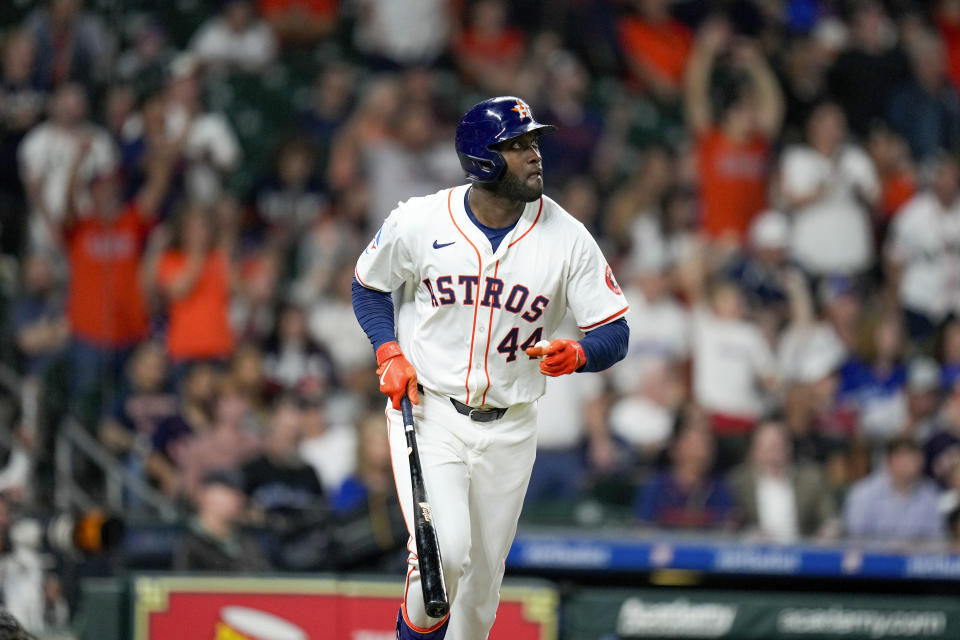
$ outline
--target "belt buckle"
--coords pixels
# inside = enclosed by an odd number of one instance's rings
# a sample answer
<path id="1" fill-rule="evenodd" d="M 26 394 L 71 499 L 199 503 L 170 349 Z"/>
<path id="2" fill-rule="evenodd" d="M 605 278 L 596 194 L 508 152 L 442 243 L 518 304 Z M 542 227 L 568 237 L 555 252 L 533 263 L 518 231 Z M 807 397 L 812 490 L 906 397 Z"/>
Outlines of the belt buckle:
<path id="1" fill-rule="evenodd" d="M 474 414 L 475 412 L 479 412 L 480 410 L 476 408 L 471 408 L 467 415 L 470 420 L 475 421 L 481 421 L 476 418 L 474 418 Z"/>

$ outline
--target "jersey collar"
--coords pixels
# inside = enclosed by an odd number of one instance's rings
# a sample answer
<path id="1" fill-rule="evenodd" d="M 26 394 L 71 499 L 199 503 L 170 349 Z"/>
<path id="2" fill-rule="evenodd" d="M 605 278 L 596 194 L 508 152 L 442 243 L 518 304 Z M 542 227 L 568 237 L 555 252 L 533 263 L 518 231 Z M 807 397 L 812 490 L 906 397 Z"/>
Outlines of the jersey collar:
<path id="1" fill-rule="evenodd" d="M 519 220 L 501 242 L 496 252 L 492 252 L 489 241 L 483 233 L 469 218 L 464 207 L 464 198 L 471 185 L 461 185 L 452 189 L 452 193 L 448 195 L 448 203 L 449 213 L 453 221 L 460 231 L 485 259 L 501 259 L 511 247 L 520 242 L 533 228 L 540 221 L 543 205 L 543 195 L 537 200 L 526 204 Z"/>

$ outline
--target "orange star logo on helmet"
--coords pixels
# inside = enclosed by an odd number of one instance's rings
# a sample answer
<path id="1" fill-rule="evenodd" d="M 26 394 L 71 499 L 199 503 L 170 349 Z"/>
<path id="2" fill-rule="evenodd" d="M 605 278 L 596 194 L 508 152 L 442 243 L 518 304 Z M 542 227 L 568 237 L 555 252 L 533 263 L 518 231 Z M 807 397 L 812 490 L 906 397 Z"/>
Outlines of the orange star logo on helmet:
<path id="1" fill-rule="evenodd" d="M 529 106 L 521 100 L 518 99 L 515 107 L 512 108 L 512 111 L 518 112 L 521 122 L 526 118 L 530 118 L 532 121 L 532 115 Z"/>

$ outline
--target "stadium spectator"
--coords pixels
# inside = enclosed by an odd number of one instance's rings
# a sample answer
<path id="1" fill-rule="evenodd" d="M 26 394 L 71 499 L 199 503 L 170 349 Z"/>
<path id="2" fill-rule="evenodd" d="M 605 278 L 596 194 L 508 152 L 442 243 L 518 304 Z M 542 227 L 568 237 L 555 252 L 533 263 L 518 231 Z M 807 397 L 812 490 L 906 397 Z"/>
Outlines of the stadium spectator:
<path id="1" fill-rule="evenodd" d="M 373 506 L 372 503 L 381 501 L 390 502 L 396 493 L 388 441 L 383 436 L 383 417 L 376 413 L 371 413 L 358 425 L 357 452 L 357 470 L 346 478 L 332 499 L 333 506 L 337 512 L 343 514 Z"/>
<path id="2" fill-rule="evenodd" d="M 746 451 L 747 435 L 764 409 L 765 396 L 760 390 L 773 391 L 777 386 L 776 365 L 770 346 L 757 326 L 746 319 L 742 290 L 731 280 L 721 280 L 712 284 L 709 294 L 709 307 L 695 310 L 692 323 L 693 400 L 708 412 L 711 427 L 718 440 L 718 461 L 721 468 L 726 469 L 740 461 Z"/>
<path id="3" fill-rule="evenodd" d="M 132 86 L 124 83 L 113 83 L 106 90 L 106 95 L 102 103 L 102 114 L 101 118 L 107 131 L 116 145 L 120 140 L 124 126 L 131 116 L 136 106 L 137 96 Z"/>
<path id="4" fill-rule="evenodd" d="M 38 449 L 35 433 L 25 426 L 21 413 L 18 409 L 10 419 L 10 443 L 9 448 L 0 459 L 0 492 L 6 503 L 18 507 L 35 505 L 35 487 L 33 486 L 32 475 L 35 466 Z"/>
<path id="5" fill-rule="evenodd" d="M 950 386 L 960 378 L 960 317 L 949 315 L 938 328 L 935 344 L 935 354 L 942 366 L 942 379 L 944 386 Z"/>
<path id="6" fill-rule="evenodd" d="M 279 149 L 274 167 L 270 174 L 264 177 L 254 191 L 253 202 L 256 219 L 250 230 L 252 236 L 251 241 L 258 244 L 264 243 L 268 249 L 276 252 L 282 256 L 288 253 L 291 245 L 323 215 L 327 212 L 328 200 L 326 193 L 316 174 L 314 164 L 314 152 L 308 142 L 301 138 L 292 138 L 284 143 Z"/>
<path id="7" fill-rule="evenodd" d="M 45 629 L 53 630 L 64 630 L 69 628 L 70 620 L 70 609 L 64 593 L 62 582 L 58 575 L 48 572 L 44 579 L 43 591 L 44 595 L 44 611 L 43 616 Z"/>
<path id="8" fill-rule="evenodd" d="M 668 444 L 679 409 L 686 392 L 677 363 L 661 358 L 648 358 L 634 371 L 637 381 L 632 389 L 611 402 L 609 410 L 609 430 L 616 440 L 627 445 L 630 455 L 634 460 L 643 464 L 656 460 Z M 600 427 L 593 429 L 602 436 L 605 431 L 601 417 Z M 603 470 L 609 471 L 610 463 Z M 596 446 L 604 444 L 601 439 Z"/>
<path id="9" fill-rule="evenodd" d="M 867 143 L 867 150 L 875 166 L 880 184 L 881 193 L 878 204 L 882 227 L 885 227 L 901 208 L 907 203 L 917 190 L 917 172 L 904 139 L 886 126 L 875 126 L 871 130 Z"/>
<path id="10" fill-rule="evenodd" d="M 588 465 L 602 472 L 609 473 L 624 463 L 615 459 L 616 443 L 611 442 L 604 423 L 590 424 L 590 407 L 597 402 L 602 391 L 600 381 L 593 378 L 586 380 L 576 380 L 570 377 L 559 377 L 546 380 L 545 401 L 539 405 L 537 451 L 535 460 L 524 501 L 525 505 L 568 503 L 577 500 L 584 488 Z M 560 335 L 571 335 L 574 330 L 568 318 Z"/>
<path id="11" fill-rule="evenodd" d="M 871 220 L 871 207 L 875 205 L 880 194 L 878 179 L 871 160 L 860 147 L 847 142 L 847 125 L 840 107 L 834 103 L 824 101 L 813 110 L 807 123 L 805 144 L 793 146 L 784 152 L 781 169 L 781 186 L 785 205 L 793 218 L 791 249 L 792 256 L 809 275 L 819 277 L 839 274 L 853 276 L 862 274 L 872 265 L 874 254 Z"/>
<path id="12" fill-rule="evenodd" d="M 328 352 L 314 341 L 308 332 L 306 313 L 301 306 L 291 303 L 281 304 L 276 312 L 277 320 L 276 329 L 273 335 L 265 344 L 263 368 L 268 387 L 275 390 L 300 391 L 312 394 L 323 394 L 336 386 L 335 367 Z"/>
<path id="13" fill-rule="evenodd" d="M 114 42 L 99 16 L 91 12 L 83 11 L 83 0 L 48 0 L 45 7 L 38 7 L 25 20 L 25 28 L 32 36 L 37 48 L 36 75 L 44 87 L 55 87 L 67 81 L 79 82 L 89 87 L 104 78 L 110 66 Z"/>
<path id="14" fill-rule="evenodd" d="M 755 315 L 771 315 L 776 326 L 781 326 L 788 316 L 786 283 L 787 273 L 791 266 L 788 259 L 788 251 L 790 235 L 790 220 L 780 211 L 768 210 L 763 212 L 754 219 L 749 230 L 747 251 L 733 259 L 723 270 L 740 285 L 749 308 Z"/>
<path id="15" fill-rule="evenodd" d="M 386 218 L 398 203 L 414 195 L 426 195 L 434 193 L 449 184 L 455 184 L 463 180 L 463 172 L 459 165 L 454 147 L 438 137 L 442 130 L 438 128 L 431 105 L 419 103 L 404 103 L 391 117 L 391 138 L 366 146 L 363 163 L 370 191 L 370 204 L 367 223 L 368 234 L 371 238 Z"/>
<path id="16" fill-rule="evenodd" d="M 318 299 L 329 296 L 334 292 L 335 284 L 334 280 L 341 268 L 350 262 L 349 257 L 362 251 L 368 238 L 361 235 L 359 230 L 345 220 L 343 216 L 334 214 L 322 217 L 301 235 L 296 246 L 296 259 L 288 296 L 307 307 Z"/>
<path id="17" fill-rule="evenodd" d="M 14 614 L 29 629 L 39 631 L 43 630 L 43 561 L 39 547 L 42 533 L 40 523 L 33 518 L 21 517 L 12 521 L 9 530 L 9 541 L 11 548 L 0 560 L 0 569 L 2 576 L 0 583 L 0 594 L 3 598 L 4 608 Z"/>
<path id="18" fill-rule="evenodd" d="M 273 543 L 270 554 L 276 564 L 286 568 L 302 568 L 327 560 L 316 557 L 317 549 L 312 552 L 305 548 L 319 540 L 309 533 L 309 528 L 325 525 L 327 518 L 327 500 L 318 475 L 299 453 L 305 426 L 301 410 L 292 398 L 282 396 L 274 403 L 266 429 L 263 453 L 243 466 L 244 486 L 256 521 L 262 522 L 273 537 Z"/>
<path id="19" fill-rule="evenodd" d="M 670 448 L 670 465 L 658 474 L 638 493 L 635 509 L 636 516 L 644 523 L 669 528 L 721 529 L 731 527 L 735 516 L 733 498 L 724 481 L 711 473 L 714 459 L 714 440 L 708 427 L 694 412 L 688 412 L 686 421 L 679 427 Z"/>
<path id="20" fill-rule="evenodd" d="M 933 484 L 922 475 L 923 457 L 920 447 L 910 438 L 898 437 L 887 442 L 885 464 L 870 475 L 853 486 L 844 506 L 844 525 L 848 536 L 862 540 L 913 543 L 941 540 L 945 533 L 943 521 L 937 507 L 938 494 Z"/>
<path id="21" fill-rule="evenodd" d="M 908 50 L 912 71 L 912 78 L 895 89 L 890 99 L 888 119 L 892 128 L 905 137 L 913 157 L 919 162 L 929 159 L 942 149 L 956 154 L 960 149 L 960 95 L 946 76 L 943 44 L 934 34 L 925 33 L 912 43 Z"/>
<path id="22" fill-rule="evenodd" d="M 236 275 L 232 279 L 233 290 L 229 302 L 229 321 L 238 340 L 254 344 L 259 344 L 271 335 L 275 329 L 275 312 L 281 291 L 283 273 L 280 261 L 285 257 L 282 253 L 271 251 L 253 251 L 240 260 L 236 268 Z M 228 246 L 223 246 L 223 253 L 228 256 L 232 254 Z"/>
<path id="23" fill-rule="evenodd" d="M 630 241 L 630 256 L 635 264 L 645 261 L 651 253 L 657 262 L 667 254 L 662 226 L 663 201 L 675 178 L 673 174 L 676 167 L 671 149 L 657 145 L 646 149 L 638 160 L 636 168 L 606 200 L 603 234 L 619 243 L 621 238 Z"/>
<path id="24" fill-rule="evenodd" d="M 525 45 L 523 32 L 508 23 L 508 4 L 501 0 L 480 0 L 469 6 L 467 23 L 457 36 L 453 47 L 463 80 L 493 95 L 512 94 L 521 90 L 515 83 L 517 76 L 517 68 L 522 61 Z"/>
<path id="25" fill-rule="evenodd" d="M 928 187 L 912 197 L 896 215 L 892 222 L 885 249 L 886 259 L 886 273 L 890 285 L 897 294 L 903 311 L 909 336 L 914 342 L 928 342 L 933 338 L 937 326 L 947 315 L 960 311 L 960 284 L 954 275 L 960 266 L 960 167 L 956 159 L 946 154 L 939 154 L 931 168 L 931 179 Z"/>
<path id="26" fill-rule="evenodd" d="M 923 444 L 931 436 L 935 427 L 936 413 L 940 405 L 941 377 L 940 368 L 935 360 L 924 357 L 919 357 L 910 361 L 908 365 L 906 390 L 907 402 L 907 417 L 902 432 Z"/>
<path id="27" fill-rule="evenodd" d="M 344 481 L 354 473 L 357 467 L 357 442 L 358 434 L 353 425 L 334 422 L 329 415 L 327 404 L 322 397 L 308 394 L 302 397 L 301 404 L 302 437 L 299 443 L 299 455 L 313 470 L 323 486 L 325 494 L 331 496 L 336 495 Z"/>
<path id="28" fill-rule="evenodd" d="M 938 506 L 940 511 L 945 517 L 949 518 L 950 514 L 960 508 L 960 462 L 954 462 L 945 474 L 946 482 L 940 494 Z M 955 536 L 954 529 L 951 525 L 948 530 L 950 536 Z"/>
<path id="29" fill-rule="evenodd" d="M 386 2 L 375 0 L 359 0 L 356 8 L 358 18 L 354 25 L 353 40 L 356 49 L 366 55 L 368 66 L 375 71 L 392 71 L 419 66 L 428 67 L 440 57 L 447 47 L 457 21 L 457 3 L 447 0 L 424 0 L 415 4 Z"/>
<path id="30" fill-rule="evenodd" d="M 2 45 L 2 63 L 0 67 L 0 253 L 21 255 L 25 238 L 27 203 L 21 168 L 17 160 L 19 148 L 25 136 L 42 118 L 48 99 L 48 93 L 36 80 L 33 74 L 36 49 L 28 33 L 22 30 L 8 32 Z"/>
<path id="31" fill-rule="evenodd" d="M 267 414 L 269 410 L 269 391 L 264 373 L 262 349 L 259 344 L 251 342 L 244 342 L 236 347 L 231 356 L 226 374 L 235 386 L 237 392 L 245 398 L 257 417 L 262 420 Z"/>
<path id="32" fill-rule="evenodd" d="M 22 358 L 19 370 L 29 376 L 42 378 L 63 354 L 70 338 L 70 331 L 67 319 L 63 288 L 56 279 L 54 255 L 42 250 L 35 250 L 24 256 L 22 270 L 22 286 L 12 305 L 12 323 L 17 347 Z"/>
<path id="33" fill-rule="evenodd" d="M 147 459 L 147 474 L 168 497 L 175 497 L 182 491 L 182 477 L 179 471 L 184 446 L 192 436 L 208 431 L 212 423 L 218 376 L 210 364 L 200 361 L 189 364 L 179 383 L 179 404 L 176 414 L 159 422 L 151 440 L 151 451 Z"/>
<path id="34" fill-rule="evenodd" d="M 30 241 L 34 244 L 50 246 L 59 236 L 56 229 L 62 224 L 68 206 L 89 207 L 89 194 L 85 188 L 89 180 L 114 170 L 117 154 L 108 133 L 87 119 L 87 99 L 85 86 L 66 82 L 57 88 L 51 99 L 48 119 L 29 131 L 18 149 L 20 170 L 30 205 L 31 217 Z M 70 189 L 71 169 L 78 162 L 78 189 Z M 81 201 L 77 203 L 69 202 L 78 190 Z"/>
<path id="35" fill-rule="evenodd" d="M 903 330 L 899 317 L 890 315 L 878 318 L 872 326 L 868 325 L 860 334 L 864 336 L 863 345 L 859 353 L 849 358 L 840 369 L 839 402 L 850 403 L 857 413 L 858 436 L 871 446 L 879 449 L 888 440 L 902 430 L 907 418 L 906 398 L 904 390 L 907 380 L 907 367 L 903 359 L 904 341 Z"/>
<path id="36" fill-rule="evenodd" d="M 203 479 L 195 500 L 196 514 L 191 520 L 176 550 L 173 565 L 177 571 L 239 572 L 265 571 L 271 568 L 256 540 L 239 528 L 244 512 L 246 498 L 243 492 L 243 480 L 238 472 L 221 470 L 206 475 Z"/>
<path id="37" fill-rule="evenodd" d="M 166 101 L 166 124 L 168 137 L 173 140 L 183 139 L 183 153 L 186 163 L 183 172 L 182 189 L 189 200 L 210 204 L 218 198 L 222 191 L 222 181 L 225 174 L 237 168 L 241 158 L 241 151 L 233 129 L 221 113 L 203 111 L 200 67 L 196 59 L 190 54 L 181 54 L 171 62 L 165 91 Z"/>
<path id="38" fill-rule="evenodd" d="M 322 40 L 334 34 L 337 24 L 339 0 L 259 0 L 257 4 L 260 13 L 270 25 L 282 45 L 294 47 L 305 47 L 315 45 Z"/>
<path id="39" fill-rule="evenodd" d="M 36 640 L 36 638 L 25 630 L 11 613 L 5 610 L 0 610 L 0 640 Z"/>
<path id="40" fill-rule="evenodd" d="M 817 303 L 823 321 L 827 323 L 847 351 L 854 351 L 858 348 L 860 338 L 859 331 L 863 324 L 864 309 L 869 301 L 864 291 L 852 277 L 838 276 L 821 280 L 816 287 Z"/>
<path id="41" fill-rule="evenodd" d="M 131 47 L 118 56 L 114 69 L 117 78 L 122 82 L 130 84 L 140 90 L 146 90 L 160 86 L 167 69 L 175 54 L 173 47 L 169 43 L 166 31 L 162 23 L 155 18 L 148 16 L 140 16 L 132 21 L 129 37 Z"/>
<path id="42" fill-rule="evenodd" d="M 169 211 L 171 202 L 183 195 L 180 183 L 184 160 L 183 155 L 188 129 L 184 128 L 176 138 L 168 134 L 167 117 L 167 105 L 164 95 L 158 92 L 151 92 L 141 96 L 139 109 L 129 116 L 120 131 L 119 141 L 121 162 L 124 171 L 126 194 L 133 193 L 140 188 L 145 180 L 150 166 L 159 159 L 167 157 L 172 164 L 173 176 L 173 187 L 161 204 L 160 212 L 164 218 Z"/>
<path id="43" fill-rule="evenodd" d="M 792 34 L 786 41 L 783 48 L 781 62 L 777 69 L 784 97 L 785 109 L 783 131 L 783 139 L 790 143 L 801 142 L 805 125 L 814 107 L 827 96 L 826 75 L 829 62 L 829 46 L 824 40 L 822 27 L 818 27 L 812 34 Z"/>
<path id="44" fill-rule="evenodd" d="M 208 473 L 221 469 L 235 469 L 257 456 L 262 449 L 260 429 L 250 403 L 231 378 L 226 377 L 220 383 L 216 400 L 211 428 L 188 439 L 182 448 L 179 463 L 183 481 L 183 493 L 189 498 L 194 497 L 199 489 L 201 481 Z"/>
<path id="45" fill-rule="evenodd" d="M 388 571 L 402 561 L 399 555 L 405 552 L 405 544 L 409 536 L 397 496 L 388 441 L 383 436 L 383 412 L 374 411 L 358 424 L 357 469 L 343 483 L 331 500 L 339 520 L 352 533 L 351 540 L 340 540 L 341 545 L 338 549 L 338 563 L 343 569 Z"/>
<path id="46" fill-rule="evenodd" d="M 228 320 L 229 299 L 233 276 L 229 257 L 219 245 L 211 214 L 203 205 L 193 204 L 186 207 L 178 214 L 172 234 L 159 229 L 153 236 L 145 270 L 149 282 L 158 288 L 165 301 L 169 316 L 169 325 L 167 333 L 167 350 L 176 367 L 198 360 L 222 363 L 228 359 L 234 346 L 234 336 Z"/>
<path id="47" fill-rule="evenodd" d="M 794 463 L 789 433 L 783 424 L 774 420 L 759 422 L 752 435 L 751 446 L 748 461 L 731 471 L 728 477 L 729 486 L 736 497 L 741 526 L 747 531 L 778 542 L 792 542 L 802 537 L 835 537 L 838 533 L 835 520 L 837 512 L 830 489 L 822 472 L 817 466 L 809 463 Z"/>
<path id="48" fill-rule="evenodd" d="M 333 189 L 344 189 L 358 178 L 361 151 L 369 145 L 378 143 L 391 137 L 392 116 L 399 110 L 402 96 L 399 80 L 392 76 L 383 76 L 372 80 L 359 88 L 358 101 L 343 124 L 333 135 L 333 147 L 329 155 L 328 181 Z"/>
<path id="49" fill-rule="evenodd" d="M 126 369 L 126 377 L 117 398 L 101 420 L 99 428 L 99 436 L 102 443 L 116 455 L 125 460 L 131 469 L 141 470 L 149 453 L 153 437 L 160 423 L 177 415 L 178 398 L 168 383 L 168 367 L 163 347 L 156 342 L 146 341 L 139 345 L 129 359 Z"/>
<path id="50" fill-rule="evenodd" d="M 925 462 L 925 472 L 942 486 L 946 486 L 948 470 L 960 460 L 960 385 L 956 378 L 948 378 L 945 382 L 946 393 L 930 434 L 924 444 Z"/>
<path id="51" fill-rule="evenodd" d="M 357 71 L 345 62 L 337 61 L 325 66 L 317 77 L 311 92 L 312 98 L 308 106 L 300 115 L 301 124 L 300 128 L 310 139 L 317 148 L 317 163 L 320 170 L 325 171 L 328 165 L 329 150 L 337 133 L 350 117 L 357 86 Z"/>
<path id="52" fill-rule="evenodd" d="M 592 188 L 593 182 L 584 176 L 590 173 L 598 145 L 604 132 L 604 118 L 589 102 L 587 93 L 590 85 L 589 71 L 582 63 L 566 51 L 558 51 L 547 59 L 547 76 L 542 99 L 545 108 L 537 109 L 546 122 L 553 123 L 558 129 L 550 136 L 544 136 L 540 141 L 542 157 L 549 158 L 547 168 L 551 179 L 562 185 L 577 177 L 582 177 L 581 184 L 589 184 Z"/>
<path id="53" fill-rule="evenodd" d="M 693 43 L 692 34 L 686 26 L 671 16 L 669 4 L 666 0 L 633 0 L 632 11 L 620 18 L 617 26 L 620 46 L 623 52 L 634 82 L 649 95 L 664 103 L 673 103 L 680 96 L 684 74 Z"/>
<path id="54" fill-rule="evenodd" d="M 943 0 L 938 2 L 934 15 L 935 22 L 946 51 L 946 67 L 947 73 L 955 89 L 960 90 L 960 4 L 955 0 Z"/>
<path id="55" fill-rule="evenodd" d="M 670 275 L 665 248 L 651 246 L 647 252 L 641 246 L 633 255 L 633 275 L 625 289 L 625 294 L 631 302 L 632 313 L 626 318 L 632 332 L 625 363 L 613 369 L 610 374 L 618 391 L 625 393 L 637 390 L 643 383 L 642 372 L 661 363 L 671 366 L 681 365 L 688 357 L 691 347 L 691 315 L 674 297 L 670 289 Z"/>
<path id="56" fill-rule="evenodd" d="M 866 139 L 870 129 L 876 122 L 884 119 L 889 101 L 895 87 L 909 76 L 909 65 L 904 54 L 896 45 L 892 25 L 880 2 L 873 0 L 865 0 L 856 4 L 849 19 L 850 45 L 838 57 L 828 73 L 829 94 L 835 97 L 840 104 L 854 134 L 861 139 Z"/>
<path id="57" fill-rule="evenodd" d="M 275 59 L 277 52 L 277 42 L 269 25 L 258 17 L 253 0 L 225 0 L 221 7 L 221 13 L 202 24 L 190 42 L 189 48 L 200 64 L 212 69 L 233 71 L 256 72 L 261 71 Z"/>
<path id="58" fill-rule="evenodd" d="M 63 233 L 71 273 L 67 305 L 67 312 L 73 339 L 70 349 L 71 371 L 71 388 L 75 400 L 85 401 L 100 387 L 115 385 L 121 374 L 123 364 L 136 344 L 148 335 L 148 318 L 140 274 L 140 259 L 149 229 L 166 191 L 170 176 L 170 156 L 162 157 L 150 166 L 148 179 L 134 199 L 126 203 L 122 200 L 120 178 L 116 171 L 97 175 L 90 186 L 90 207 L 85 211 L 78 211 L 75 206 L 79 199 L 79 175 L 83 157 L 92 144 L 91 138 L 84 138 L 70 169 Z"/>
<path id="59" fill-rule="evenodd" d="M 309 322 L 310 332 L 317 342 L 328 350 L 339 373 L 338 378 L 343 386 L 349 389 L 366 389 L 371 379 L 362 371 L 373 359 L 369 341 L 356 323 L 349 324 L 347 321 L 352 313 L 351 292 L 353 265 L 347 264 L 336 270 L 329 293 L 315 299 L 310 309 Z"/>
<path id="60" fill-rule="evenodd" d="M 685 107 L 687 124 L 696 140 L 697 158 L 700 179 L 701 231 L 714 241 L 721 241 L 725 247 L 742 243 L 751 221 L 766 205 L 772 139 L 780 129 L 783 111 L 783 100 L 776 80 L 756 45 L 748 41 L 733 40 L 730 25 L 714 17 L 700 27 L 685 79 Z M 714 109 L 712 85 L 715 74 L 721 83 L 719 105 Z M 730 66 L 718 67 L 718 57 L 729 53 Z"/>

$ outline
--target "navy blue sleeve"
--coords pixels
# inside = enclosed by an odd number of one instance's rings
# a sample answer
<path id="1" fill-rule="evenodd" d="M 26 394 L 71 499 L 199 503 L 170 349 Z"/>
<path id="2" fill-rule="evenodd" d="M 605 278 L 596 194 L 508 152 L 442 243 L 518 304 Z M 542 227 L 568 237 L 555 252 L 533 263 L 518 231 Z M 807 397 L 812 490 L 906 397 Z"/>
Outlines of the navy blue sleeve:
<path id="1" fill-rule="evenodd" d="M 585 337 L 579 341 L 584 351 L 587 361 L 585 366 L 578 370 L 582 372 L 598 372 L 608 368 L 625 357 L 627 352 L 629 337 L 629 326 L 624 318 L 620 318 L 615 321 L 597 328 L 587 333 Z"/>
<path id="2" fill-rule="evenodd" d="M 385 343 L 396 340 L 394 320 L 394 307 L 391 294 L 366 288 L 354 277 L 352 285 L 352 302 L 355 315 L 360 325 L 366 334 L 375 350 Z"/>

